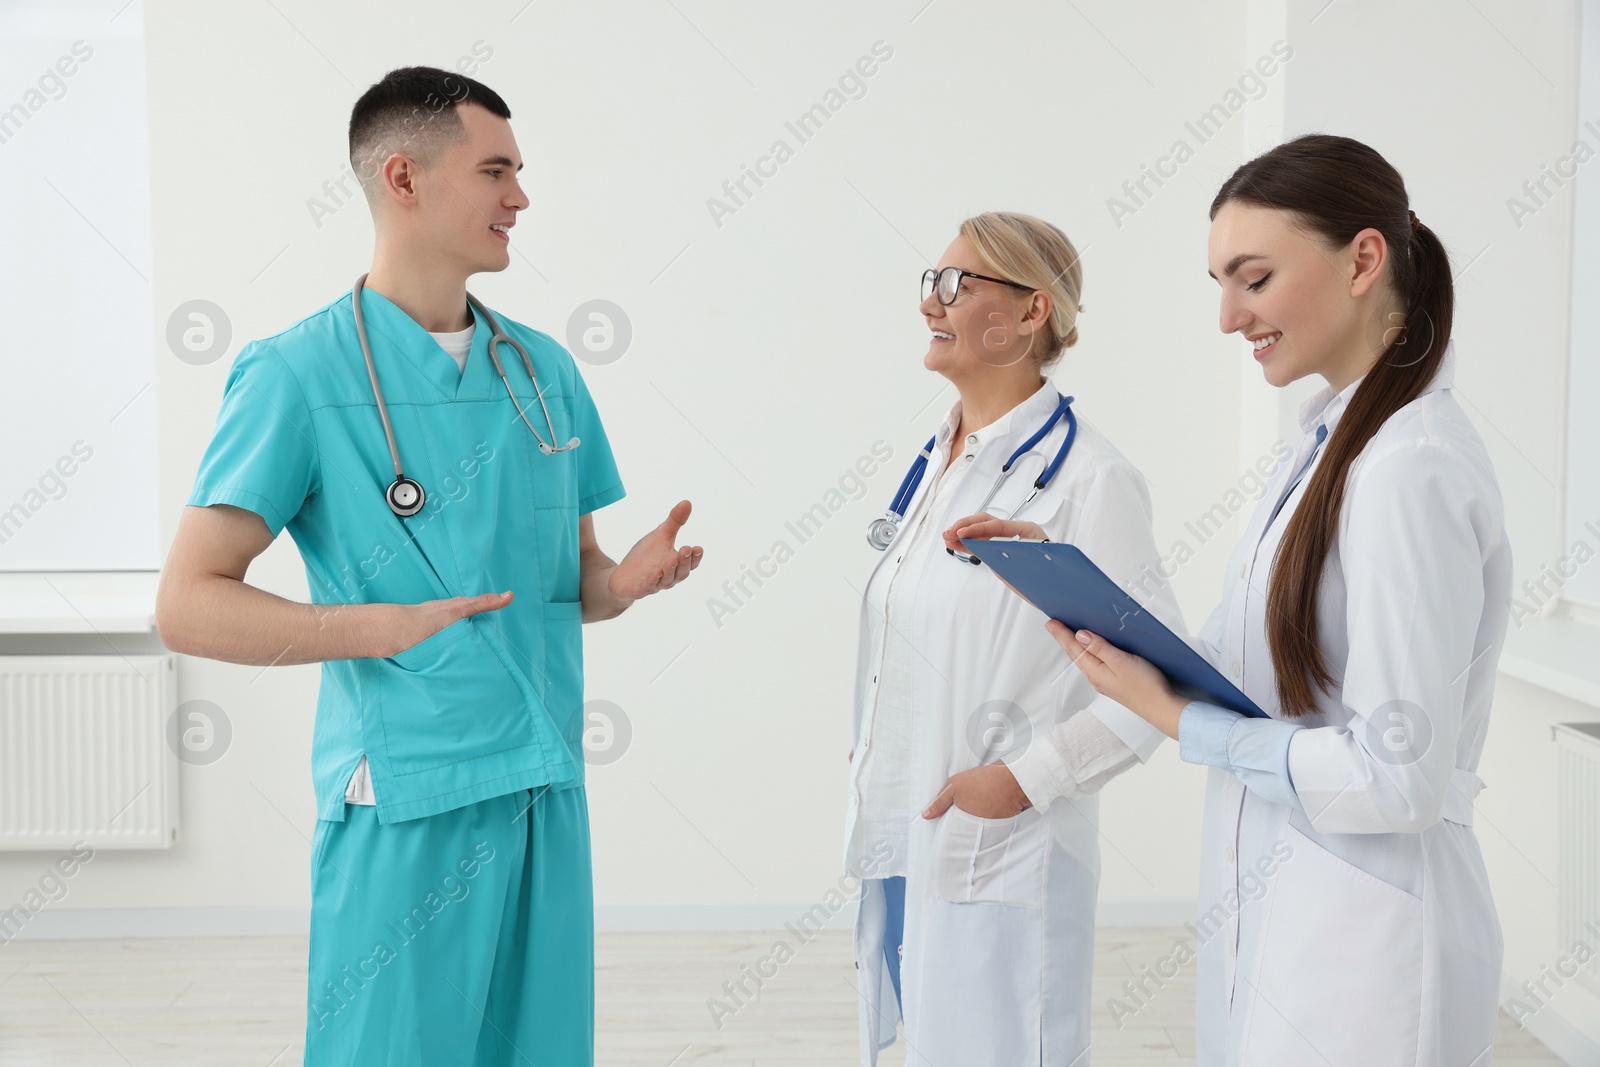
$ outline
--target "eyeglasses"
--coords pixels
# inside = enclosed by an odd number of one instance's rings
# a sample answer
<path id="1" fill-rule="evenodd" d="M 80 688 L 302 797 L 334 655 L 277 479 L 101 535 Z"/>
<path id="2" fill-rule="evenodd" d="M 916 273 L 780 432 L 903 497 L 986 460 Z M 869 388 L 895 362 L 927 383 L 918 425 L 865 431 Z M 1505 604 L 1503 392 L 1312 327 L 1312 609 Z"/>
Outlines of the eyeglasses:
<path id="1" fill-rule="evenodd" d="M 953 265 L 938 271 L 929 268 L 922 274 L 921 300 L 926 300 L 930 292 L 937 291 L 939 304 L 948 306 L 953 303 L 957 297 L 962 279 L 966 277 L 1003 284 L 1025 292 L 1034 292 L 1036 288 L 1004 279 L 991 277 L 964 270 Z"/>

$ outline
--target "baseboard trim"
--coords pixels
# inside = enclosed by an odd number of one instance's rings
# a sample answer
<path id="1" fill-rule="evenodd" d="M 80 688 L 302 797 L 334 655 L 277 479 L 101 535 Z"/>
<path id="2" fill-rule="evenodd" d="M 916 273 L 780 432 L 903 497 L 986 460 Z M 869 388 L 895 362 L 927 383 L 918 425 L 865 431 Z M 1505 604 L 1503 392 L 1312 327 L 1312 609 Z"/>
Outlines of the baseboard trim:
<path id="1" fill-rule="evenodd" d="M 1520 980 L 1509 973 L 1502 973 L 1501 1006 L 1522 1024 L 1525 1029 L 1546 1046 L 1566 1064 L 1593 1067 L 1600 1064 L 1600 998 L 1575 982 L 1566 984 L 1546 1003 L 1528 992 Z M 1524 1009 L 1536 1009 L 1527 1014 L 1513 1010 L 1513 1002 Z"/>
<path id="2" fill-rule="evenodd" d="M 47 909 L 32 914 L 18 930 L 9 924 L 0 927 L 0 947 L 8 940 L 17 941 L 84 939 L 307 935 L 309 928 L 308 909 L 224 907 L 165 908 Z"/>
<path id="3" fill-rule="evenodd" d="M 1102 927 L 1178 927 L 1196 922 L 1198 907 L 1196 900 L 1157 900 L 1104 900 L 1099 902 L 1096 909 L 1096 925 Z"/>
<path id="4" fill-rule="evenodd" d="M 8 941 L 135 938 L 268 936 L 306 935 L 309 930 L 309 910 L 297 908 L 198 908 L 46 909 L 32 914 L 17 928 L 11 923 L 0 925 L 0 948 Z M 601 902 L 596 905 L 596 929 L 604 931 L 782 930 L 788 925 L 847 930 L 854 925 L 854 903 L 831 914 L 815 901 L 798 902 Z M 1176 926 L 1193 921 L 1196 909 L 1193 901 L 1103 901 L 1097 907 L 1097 924 L 1105 927 Z"/>

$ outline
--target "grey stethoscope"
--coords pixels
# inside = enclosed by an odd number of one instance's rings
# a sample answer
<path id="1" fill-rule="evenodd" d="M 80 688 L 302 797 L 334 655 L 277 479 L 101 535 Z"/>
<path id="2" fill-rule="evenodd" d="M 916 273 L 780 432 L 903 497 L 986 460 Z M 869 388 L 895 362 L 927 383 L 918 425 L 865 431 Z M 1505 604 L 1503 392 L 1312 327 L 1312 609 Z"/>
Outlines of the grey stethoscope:
<path id="1" fill-rule="evenodd" d="M 466 293 L 469 304 L 485 317 L 492 330 L 488 345 L 488 354 L 518 413 L 537 441 L 539 450 L 546 455 L 577 448 L 580 443 L 579 437 L 573 437 L 563 446 L 555 446 L 556 433 L 535 374 L 533 364 L 524 347 L 502 329 L 496 317 L 471 294 Z M 384 430 L 396 477 L 385 491 L 385 500 L 396 516 L 404 518 L 416 515 L 425 506 L 426 494 L 419 482 L 405 475 L 365 330 L 361 302 L 361 295 L 368 275 L 364 273 L 356 281 L 353 288 L 352 303 L 357 334 L 369 374 L 373 393 Z M 534 387 L 549 428 L 550 444 L 538 434 L 509 385 L 505 370 L 496 350 L 500 342 L 508 342 L 520 357 Z"/>
<path id="2" fill-rule="evenodd" d="M 1047 486 L 1063 463 L 1074 441 L 1077 428 L 1076 418 L 1070 407 L 1075 398 L 1058 396 L 1058 404 L 1045 424 L 1013 452 L 1001 469 L 990 489 L 976 510 L 984 513 L 1009 476 L 1018 460 L 1033 454 L 1043 463 L 1043 454 L 1031 452 L 1032 448 L 1050 432 L 1064 414 L 1067 419 L 1067 433 L 1053 460 L 1043 469 L 1025 498 L 1006 516 L 995 516 L 999 518 L 1013 518 Z M 913 462 L 884 516 L 874 520 L 869 526 L 867 536 L 869 543 L 880 551 L 886 550 L 894 538 L 908 506 L 925 473 L 937 436 L 926 444 Z M 975 565 L 982 563 L 977 557 L 946 548 L 952 556 Z"/>

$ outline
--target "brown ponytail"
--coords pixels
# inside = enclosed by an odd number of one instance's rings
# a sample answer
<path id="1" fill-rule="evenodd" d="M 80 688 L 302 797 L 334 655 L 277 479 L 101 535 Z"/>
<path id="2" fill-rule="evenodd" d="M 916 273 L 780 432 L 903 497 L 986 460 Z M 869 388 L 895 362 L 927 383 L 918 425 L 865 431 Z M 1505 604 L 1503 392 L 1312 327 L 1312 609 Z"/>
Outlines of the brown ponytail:
<path id="1" fill-rule="evenodd" d="M 1240 166 L 1221 187 L 1209 209 L 1212 220 L 1223 205 L 1235 201 L 1288 211 L 1300 227 L 1322 238 L 1330 248 L 1343 248 L 1364 228 L 1378 229 L 1389 247 L 1388 284 L 1406 308 L 1402 323 L 1376 323 L 1372 335 L 1381 352 L 1352 396 L 1276 552 L 1268 593 L 1266 621 L 1281 713 L 1292 718 L 1313 710 L 1316 692 L 1336 683 L 1318 642 L 1317 611 L 1320 578 L 1337 529 L 1350 465 L 1388 417 L 1419 395 L 1437 372 L 1452 329 L 1453 285 L 1447 252 L 1433 231 L 1415 220 L 1401 176 L 1381 155 L 1367 145 L 1345 137 L 1317 134 L 1291 140 Z"/>

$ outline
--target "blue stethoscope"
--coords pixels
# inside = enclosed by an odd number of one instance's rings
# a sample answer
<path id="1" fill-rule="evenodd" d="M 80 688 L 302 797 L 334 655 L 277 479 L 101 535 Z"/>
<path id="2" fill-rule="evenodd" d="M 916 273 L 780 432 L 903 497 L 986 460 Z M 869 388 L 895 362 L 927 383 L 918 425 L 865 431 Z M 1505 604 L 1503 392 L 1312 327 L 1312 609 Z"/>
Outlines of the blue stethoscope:
<path id="1" fill-rule="evenodd" d="M 1014 508 L 1009 516 L 995 516 L 999 518 L 1013 518 L 1047 486 L 1063 463 L 1074 441 L 1077 429 L 1076 418 L 1070 407 L 1075 397 L 1058 395 L 1059 402 L 1044 425 L 1014 451 L 1001 469 L 990 489 L 976 510 L 984 513 L 1011 473 L 1018 460 L 1033 454 L 1043 461 L 1043 455 L 1031 451 L 1054 427 L 1064 414 L 1067 420 L 1067 433 L 1054 458 L 1040 473 L 1026 497 Z M 884 516 L 874 520 L 869 526 L 867 536 L 869 543 L 879 551 L 885 550 L 895 537 L 906 510 L 924 475 L 937 438 L 932 436 L 913 462 Z M 947 550 L 957 558 L 976 565 L 982 562 L 970 554 Z"/>

